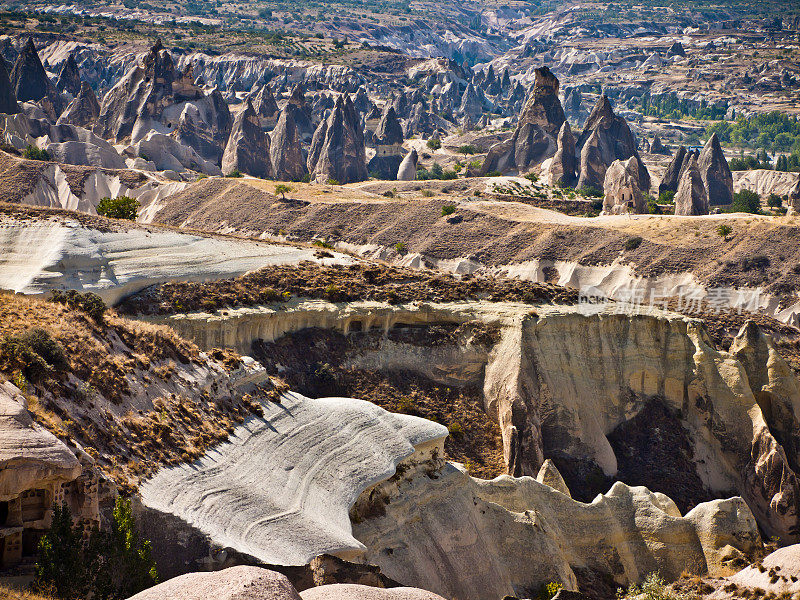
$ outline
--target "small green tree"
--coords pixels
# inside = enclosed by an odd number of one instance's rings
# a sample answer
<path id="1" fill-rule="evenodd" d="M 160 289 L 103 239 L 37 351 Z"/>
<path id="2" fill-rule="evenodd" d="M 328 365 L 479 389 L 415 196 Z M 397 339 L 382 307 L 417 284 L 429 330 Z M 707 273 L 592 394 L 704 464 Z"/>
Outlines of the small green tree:
<path id="1" fill-rule="evenodd" d="M 727 242 L 728 236 L 733 232 L 732 227 L 726 224 L 720 224 L 716 230 L 719 236 L 723 237 Z"/>
<path id="2" fill-rule="evenodd" d="M 65 600 L 72 600 L 85 596 L 88 582 L 81 542 L 81 528 L 73 526 L 72 517 L 67 506 L 54 505 L 51 529 L 40 539 L 38 548 L 39 556 L 37 561 L 34 588 L 45 593 L 50 593 Z"/>
<path id="3" fill-rule="evenodd" d="M 730 212 L 734 213 L 739 212 L 757 214 L 761 212 L 760 196 L 756 193 L 747 189 L 743 189 L 734 195 L 734 200 L 730 207 L 726 212 Z"/>
<path id="4" fill-rule="evenodd" d="M 49 154 L 46 150 L 44 150 L 32 145 L 28 145 L 23 152 L 23 157 L 31 160 L 48 161 L 52 160 Z"/>
<path id="5" fill-rule="evenodd" d="M 102 216 L 119 219 L 135 220 L 140 204 L 138 200 L 125 196 L 120 196 L 116 198 L 105 197 L 101 199 L 96 208 L 97 213 Z"/>
<path id="6" fill-rule="evenodd" d="M 279 184 L 275 186 L 275 194 L 280 194 L 281 198 L 285 200 L 285 194 L 289 193 L 294 189 L 287 185 L 283 184 Z"/>
<path id="7" fill-rule="evenodd" d="M 158 583 L 158 574 L 151 556 L 151 545 L 149 541 L 140 542 L 136 533 L 130 500 L 118 497 L 115 503 L 112 525 L 110 531 L 94 531 L 87 550 L 90 556 L 89 567 L 94 579 L 92 587 L 96 600 L 122 600 Z"/>
<path id="8" fill-rule="evenodd" d="M 439 138 L 435 137 L 431 137 L 426 143 L 427 147 L 433 150 L 437 150 L 441 148 L 442 144 Z"/>

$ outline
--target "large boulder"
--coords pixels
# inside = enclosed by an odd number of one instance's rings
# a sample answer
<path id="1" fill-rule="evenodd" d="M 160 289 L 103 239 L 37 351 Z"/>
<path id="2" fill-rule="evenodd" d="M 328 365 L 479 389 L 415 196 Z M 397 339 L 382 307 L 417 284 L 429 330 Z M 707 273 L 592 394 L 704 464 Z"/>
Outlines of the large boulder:
<path id="1" fill-rule="evenodd" d="M 281 112 L 276 125 L 271 134 L 271 146 L 270 153 L 275 179 L 282 180 L 298 181 L 308 174 L 306 163 L 301 146 L 301 135 L 296 123 L 295 117 L 300 109 L 294 104 L 288 103 Z"/>
<path id="2" fill-rule="evenodd" d="M 402 144 L 404 140 L 404 135 L 398 118 L 393 107 L 389 105 L 383 114 L 375 132 L 376 154 L 370 161 L 368 165 L 368 173 L 382 179 L 393 180 L 397 179 L 398 171 L 405 154 Z"/>
<path id="3" fill-rule="evenodd" d="M 58 119 L 58 123 L 69 123 L 90 129 L 94 124 L 99 116 L 100 110 L 100 106 L 93 90 L 87 82 L 83 81 L 80 85 L 80 89 L 77 95 Z"/>
<path id="4" fill-rule="evenodd" d="M 697 163 L 708 197 L 709 206 L 723 206 L 730 205 L 733 201 L 733 180 L 731 171 L 720 144 L 717 134 L 715 132 L 705 145 L 699 157 Z"/>
<path id="5" fill-rule="evenodd" d="M 633 156 L 626 161 L 615 160 L 607 170 L 604 181 L 604 189 L 605 193 L 602 211 L 606 214 L 644 214 L 648 211 L 640 181 L 641 165 L 637 156 Z"/>
<path id="6" fill-rule="evenodd" d="M 576 175 L 578 164 L 576 156 L 576 142 L 570 126 L 568 122 L 564 121 L 557 138 L 557 151 L 550 163 L 548 170 L 549 181 L 551 185 L 565 186 L 574 187 L 577 180 Z"/>
<path id="7" fill-rule="evenodd" d="M 616 160 L 626 160 L 634 156 L 638 159 L 640 172 L 639 180 L 643 190 L 650 190 L 650 175 L 639 155 L 635 138 L 630 128 L 624 118 L 615 114 L 607 96 L 603 95 L 599 98 L 578 139 L 578 147 L 581 153 L 581 171 L 578 186 L 591 185 L 595 187 L 603 183 L 606 169 Z M 587 161 L 583 161 L 583 154 L 587 144 L 592 144 L 587 154 Z"/>
<path id="8" fill-rule="evenodd" d="M 310 588 L 300 593 L 302 600 L 445 600 L 441 596 L 421 589 L 407 587 L 381 588 L 363 585 L 351 584 L 332 584 Z"/>
<path id="9" fill-rule="evenodd" d="M 558 96 L 560 82 L 547 67 L 536 68 L 534 85 L 526 101 L 516 129 L 511 139 L 501 142 L 490 148 L 481 171 L 482 174 L 497 171 L 515 170 L 521 172 L 529 170 L 557 152 L 557 137 L 565 120 L 565 115 Z"/>
<path id="10" fill-rule="evenodd" d="M 344 94 L 337 99 L 335 107 L 329 118 L 322 122 L 314 135 L 307 165 L 313 179 L 322 182 L 332 179 L 342 184 L 366 180 L 368 175 L 365 152 L 364 134 L 359 116 L 348 95 Z"/>
<path id="11" fill-rule="evenodd" d="M 131 600 L 302 600 L 286 575 L 258 567 L 241 565 L 214 572 L 201 572 L 189 573 L 176 577 L 145 590 L 129 598 Z"/>
<path id="12" fill-rule="evenodd" d="M 273 170 L 270 155 L 270 137 L 261 127 L 259 118 L 254 109 L 251 102 L 247 100 L 244 107 L 236 116 L 222 159 L 222 172 L 227 175 L 237 171 L 256 177 L 267 178 L 273 177 Z"/>
<path id="13" fill-rule="evenodd" d="M 691 216 L 706 215 L 709 213 L 709 205 L 708 198 L 701 174 L 696 162 L 692 160 L 683 171 L 674 200 L 675 206 L 675 215 Z"/>
<path id="14" fill-rule="evenodd" d="M 29 38 L 18 58 L 11 74 L 12 86 L 17 100 L 21 102 L 40 102 L 46 97 L 52 104 L 57 114 L 63 109 L 61 97 L 47 75 L 40 59 L 32 38 Z"/>

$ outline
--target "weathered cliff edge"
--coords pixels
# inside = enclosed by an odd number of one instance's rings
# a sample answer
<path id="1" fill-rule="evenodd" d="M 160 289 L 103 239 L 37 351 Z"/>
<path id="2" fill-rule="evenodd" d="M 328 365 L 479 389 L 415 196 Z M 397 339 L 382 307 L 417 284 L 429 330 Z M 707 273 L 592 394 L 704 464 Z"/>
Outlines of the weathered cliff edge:
<path id="1" fill-rule="evenodd" d="M 375 363 L 382 369 L 416 369 L 451 386 L 453 380 L 483 377 L 485 412 L 500 424 L 508 474 L 535 476 L 545 458 L 552 458 L 570 483 L 596 471 L 613 478 L 626 459 L 615 454 L 608 436 L 654 404 L 669 412 L 689 444 L 689 476 L 697 478 L 710 497 L 743 496 L 765 533 L 793 541 L 798 536 L 797 441 L 800 390 L 792 372 L 768 339 L 754 324 L 745 325 L 728 353 L 715 349 L 700 321 L 658 310 L 629 315 L 614 307 L 527 305 L 500 303 L 471 303 L 395 305 L 366 302 L 335 305 L 324 301 L 293 300 L 284 305 L 221 310 L 217 314 L 195 313 L 160 318 L 203 347 L 227 346 L 246 353 L 254 340 L 270 341 L 292 331 L 313 327 L 344 331 L 478 321 L 499 327 L 500 339 L 486 355 L 483 371 L 471 362 L 468 376 L 458 361 L 433 365 L 400 353 L 381 355 Z"/>

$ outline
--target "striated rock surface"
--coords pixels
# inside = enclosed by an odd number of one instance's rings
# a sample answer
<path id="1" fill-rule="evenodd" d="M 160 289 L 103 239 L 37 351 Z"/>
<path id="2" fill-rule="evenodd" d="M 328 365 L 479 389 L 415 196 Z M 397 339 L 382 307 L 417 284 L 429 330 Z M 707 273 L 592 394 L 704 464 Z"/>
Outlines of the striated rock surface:
<path id="1" fill-rule="evenodd" d="M 699 156 L 697 163 L 708 198 L 709 206 L 723 206 L 730 205 L 733 201 L 733 178 L 727 161 L 722 150 L 718 137 L 715 132 L 708 140 Z"/>
<path id="2" fill-rule="evenodd" d="M 235 118 L 231 131 L 222 159 L 222 170 L 224 174 L 229 174 L 236 170 L 255 177 L 268 178 L 273 177 L 274 174 L 270 156 L 270 137 L 261 127 L 258 117 L 249 99 L 245 106 Z"/>
<path id="3" fill-rule="evenodd" d="M 683 170 L 674 200 L 676 215 L 690 216 L 705 215 L 709 214 L 709 203 L 708 198 L 701 174 L 694 158 L 691 158 L 689 163 Z"/>
<path id="4" fill-rule="evenodd" d="M 348 510 L 365 489 L 392 476 L 399 462 L 416 454 L 428 458 L 431 452 L 437 452 L 447 432 L 446 427 L 416 417 L 390 413 L 368 402 L 340 398 L 310 399 L 291 393 L 283 396 L 279 404 L 264 405 L 264 418 L 253 418 L 237 429 L 229 440 L 195 463 L 162 470 L 140 488 L 143 503 L 150 508 L 177 516 L 217 541 L 269 564 L 282 565 L 303 565 L 321 554 L 344 554 L 364 551 L 364 546 L 352 536 Z M 213 489 L 214 501 L 207 494 Z"/>
<path id="5" fill-rule="evenodd" d="M 300 109 L 292 103 L 288 103 L 281 112 L 276 125 L 271 135 L 270 155 L 275 178 L 279 180 L 300 181 L 308 172 L 302 149 L 301 133 L 297 126 L 295 117 Z"/>
<path id="6" fill-rule="evenodd" d="M 298 328 L 319 326 L 347 332 L 350 322 L 358 321 L 365 330 L 376 326 L 389 331 L 397 321 L 408 325 L 477 320 L 500 327 L 500 337 L 486 359 L 482 377 L 485 412 L 499 424 L 507 473 L 535 477 L 546 457 L 552 459 L 576 499 L 589 501 L 616 476 L 670 494 L 684 508 L 715 497 L 742 496 L 766 533 L 792 541 L 798 533 L 798 502 L 794 464 L 798 455 L 791 440 L 783 441 L 781 428 L 769 423 L 757 401 L 761 388 L 751 386 L 744 366 L 734 355 L 713 349 L 701 322 L 655 310 L 632 316 L 615 307 L 594 310 L 540 305 L 530 308 L 501 304 L 462 303 L 449 305 L 391 306 L 375 303 L 354 303 L 338 308 L 327 302 L 309 301 L 274 309 L 244 308 L 210 320 L 204 315 L 176 315 L 162 320 L 206 349 L 225 345 L 245 351 L 255 338 L 270 341 Z M 670 433 L 671 443 L 658 446 L 640 445 L 636 433 L 651 428 Z M 463 365 L 404 365 L 427 374 L 434 366 L 439 373 L 463 372 Z M 385 368 L 393 362 L 386 354 L 374 360 L 375 368 Z M 768 365 L 783 363 L 778 355 L 769 355 Z"/>
<path id="7" fill-rule="evenodd" d="M 516 129 L 510 140 L 497 144 L 490 149 L 481 171 L 483 175 L 493 171 L 502 171 L 515 170 L 521 172 L 529 170 L 557 152 L 557 137 L 565 120 L 565 116 L 558 95 L 560 85 L 558 80 L 546 66 L 535 70 L 535 78 L 534 85 L 526 100 Z"/>
<path id="8" fill-rule="evenodd" d="M 231 277 L 271 264 L 296 264 L 303 260 L 315 260 L 313 250 L 265 244 L 256 244 L 209 236 L 202 236 L 131 225 L 123 228 L 104 230 L 83 226 L 76 220 L 52 218 L 35 220 L 5 216 L 0 221 L 0 244 L 3 260 L 0 264 L 0 288 L 31 294 L 42 294 L 51 289 L 73 289 L 96 292 L 110 305 L 129 294 L 157 282 Z"/>
<path id="9" fill-rule="evenodd" d="M 59 118 L 58 124 L 65 123 L 70 123 L 90 130 L 98 118 L 100 113 L 100 106 L 94 92 L 89 84 L 85 81 L 80 83 L 80 88 L 75 98 L 68 106 Z"/>
<path id="10" fill-rule="evenodd" d="M 271 89 L 265 85 L 257 92 L 253 98 L 253 106 L 257 114 L 262 121 L 262 126 L 265 120 L 271 120 L 278 117 L 279 108 Z"/>
<path id="11" fill-rule="evenodd" d="M 307 165 L 313 179 L 322 183 L 332 178 L 342 184 L 366 180 L 368 175 L 365 152 L 364 135 L 359 116 L 347 94 L 337 97 L 335 108 L 328 118 L 322 122 L 314 135 Z"/>
<path id="12" fill-rule="evenodd" d="M 177 120 L 176 139 L 180 144 L 192 149 L 204 159 L 211 162 L 216 166 L 220 162 L 233 125 L 233 120 L 227 104 L 216 87 L 204 97 L 193 102 L 187 102 L 183 107 Z M 168 110 L 168 125 L 173 126 L 174 110 Z"/>
<path id="13" fill-rule="evenodd" d="M 647 207 L 639 178 L 642 170 L 642 166 L 637 156 L 633 156 L 626 161 L 617 160 L 613 162 L 606 172 L 603 188 L 605 192 L 602 211 L 606 214 L 647 214 Z"/>

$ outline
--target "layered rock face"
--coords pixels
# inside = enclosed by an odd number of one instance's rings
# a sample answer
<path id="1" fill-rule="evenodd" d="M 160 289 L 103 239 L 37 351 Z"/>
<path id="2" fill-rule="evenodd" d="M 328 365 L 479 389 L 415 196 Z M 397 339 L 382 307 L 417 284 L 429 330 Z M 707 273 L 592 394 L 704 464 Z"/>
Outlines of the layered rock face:
<path id="1" fill-rule="evenodd" d="M 639 164 L 639 181 L 643 190 L 650 190 L 650 176 L 639 155 L 635 139 L 625 119 L 615 114 L 607 97 L 603 95 L 598 101 L 586 122 L 577 144 L 580 152 L 580 173 L 578 187 L 589 186 L 602 189 L 607 168 L 616 160 L 626 160 L 635 156 Z"/>
<path id="2" fill-rule="evenodd" d="M 75 98 L 68 106 L 59 118 L 58 123 L 70 123 L 90 130 L 98 118 L 100 113 L 100 105 L 90 85 L 85 81 L 80 83 L 80 89 Z"/>
<path id="3" fill-rule="evenodd" d="M 313 179 L 320 182 L 325 182 L 332 179 L 342 184 L 366 180 L 368 175 L 365 152 L 364 133 L 357 113 L 348 95 L 342 95 L 337 99 L 335 107 L 328 119 L 322 122 L 315 133 L 309 153 L 307 165 Z"/>
<path id="4" fill-rule="evenodd" d="M 368 173 L 377 175 L 380 179 L 396 180 L 398 176 L 398 170 L 403 160 L 405 152 L 402 146 L 404 139 L 403 131 L 393 107 L 389 106 L 384 112 L 375 132 L 376 154 L 368 164 Z"/>
<path id="5" fill-rule="evenodd" d="M 676 194 L 674 199 L 676 215 L 689 216 L 707 215 L 709 212 L 709 201 L 700 171 L 694 158 L 691 157 L 688 164 L 683 168 Z"/>
<path id="6" fill-rule="evenodd" d="M 206 96 L 198 101 L 185 104 L 182 108 L 178 121 L 178 126 L 176 132 L 176 140 L 181 144 L 197 152 L 202 158 L 215 164 L 219 164 L 233 125 L 233 120 L 227 104 L 218 89 L 214 89 Z M 174 115 L 170 115 L 170 124 Z"/>
<path id="7" fill-rule="evenodd" d="M 642 165 L 635 155 L 625 161 L 615 160 L 606 172 L 604 183 L 605 195 L 603 205 L 603 212 L 607 214 L 643 214 L 647 212 L 647 207 L 639 178 L 642 171 Z"/>
<path id="8" fill-rule="evenodd" d="M 723 206 L 730 205 L 733 201 L 733 181 L 732 174 L 721 147 L 718 137 L 715 132 L 709 139 L 699 156 L 697 163 L 708 198 L 709 206 Z"/>
<path id="9" fill-rule="evenodd" d="M 484 162 L 482 173 L 513 170 L 525 172 L 555 154 L 557 149 L 557 137 L 566 118 L 558 96 L 560 82 L 546 66 L 535 70 L 535 80 L 533 88 L 526 100 L 517 128 L 511 138 L 492 147 Z"/>
<path id="10" fill-rule="evenodd" d="M 500 424 L 507 473 L 517 476 L 536 476 L 545 458 L 551 458 L 577 498 L 589 501 L 605 482 L 619 476 L 631 483 L 646 481 L 657 490 L 675 494 L 685 508 L 710 498 L 741 494 L 766 533 L 792 541 L 798 534 L 798 492 L 793 466 L 796 457 L 793 442 L 780 438 L 794 423 L 787 415 L 782 428 L 768 423 L 756 399 L 761 393 L 748 382 L 761 379 L 749 376 L 739 358 L 712 348 L 700 322 L 655 311 L 633 317 L 610 309 L 596 312 L 567 307 L 524 309 L 495 304 L 483 311 L 480 304 L 393 307 L 353 303 L 341 311 L 326 303 L 316 302 L 275 310 L 239 309 L 223 320 L 175 316 L 164 321 L 204 347 L 228 346 L 247 349 L 254 338 L 270 340 L 303 327 L 318 326 L 347 330 L 355 319 L 366 329 L 379 326 L 390 330 L 394 323 L 423 324 L 477 319 L 500 326 L 501 336 L 485 361 L 483 389 L 486 414 Z M 756 352 L 758 366 L 747 368 L 772 382 L 784 395 L 783 406 L 800 406 L 800 395 L 777 383 L 786 366 L 778 354 Z M 673 443 L 631 449 L 633 431 L 655 427 L 672 429 Z M 451 373 L 456 366 L 404 363 L 402 369 Z M 373 364 L 385 370 L 396 358 L 384 355 Z M 771 347 L 768 337 L 761 342 Z"/>
<path id="11" fill-rule="evenodd" d="M 301 135 L 295 117 L 300 109 L 294 104 L 288 103 L 281 112 L 276 125 L 271 134 L 271 140 L 270 155 L 274 172 L 275 178 L 279 180 L 299 181 L 308 174 L 305 157 L 303 156 Z"/>
<path id="12" fill-rule="evenodd" d="M 255 177 L 270 178 L 274 174 L 270 156 L 270 137 L 261 127 L 259 119 L 250 101 L 248 99 L 243 110 L 236 116 L 222 159 L 222 170 L 224 174 L 229 174 L 237 170 Z"/>

